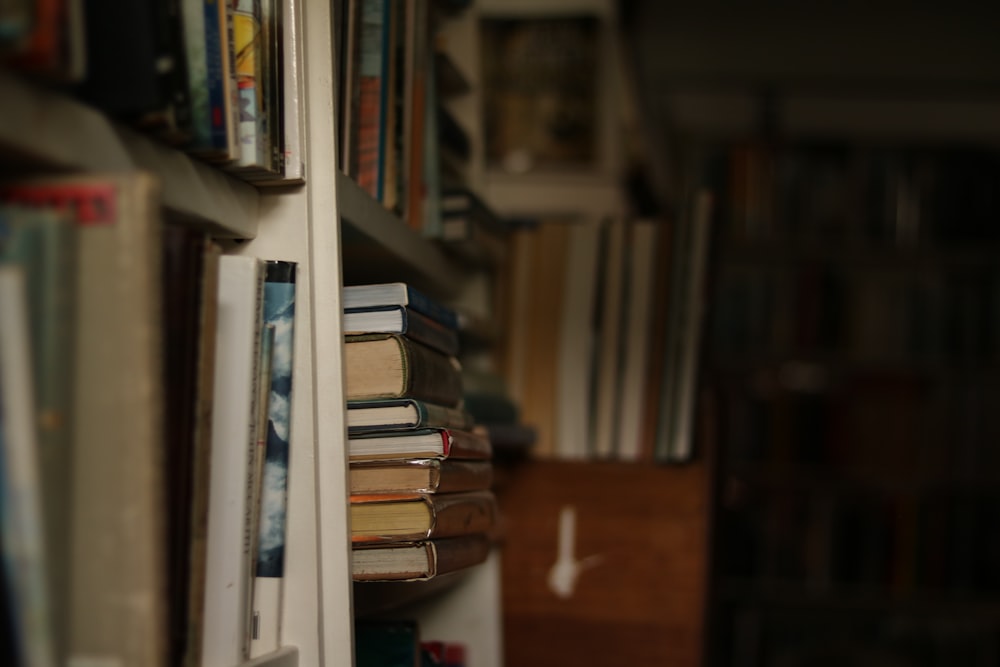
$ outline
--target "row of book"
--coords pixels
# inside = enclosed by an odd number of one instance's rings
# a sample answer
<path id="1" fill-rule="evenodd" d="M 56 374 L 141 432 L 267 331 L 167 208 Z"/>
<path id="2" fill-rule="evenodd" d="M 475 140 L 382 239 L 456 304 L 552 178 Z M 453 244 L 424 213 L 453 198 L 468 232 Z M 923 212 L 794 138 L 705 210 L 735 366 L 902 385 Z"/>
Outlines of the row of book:
<path id="1" fill-rule="evenodd" d="M 1000 514 L 1000 500 L 995 493 L 981 490 L 936 488 L 917 492 L 886 493 L 880 489 L 808 478 L 797 488 L 755 486 L 727 502 L 721 516 L 719 580 L 728 579 L 752 586 L 782 585 L 802 593 L 809 591 L 835 599 L 835 593 L 853 590 L 881 595 L 885 600 L 903 600 L 920 596 L 959 599 L 991 599 L 1000 591 L 1000 572 L 995 557 L 1000 544 L 995 527 Z"/>
<path id="2" fill-rule="evenodd" d="M 713 349 L 722 359 L 774 354 L 779 350 L 799 350 L 804 356 L 838 354 L 853 361 L 886 364 L 917 361 L 929 364 L 994 364 L 1000 357 L 1000 274 L 986 261 L 977 265 L 917 264 L 913 270 L 901 269 L 889 255 L 881 266 L 862 269 L 830 258 L 825 262 L 779 266 L 742 263 L 720 264 L 712 299 L 712 327 L 709 335 Z"/>
<path id="3" fill-rule="evenodd" d="M 711 169 L 713 178 L 725 202 L 720 221 L 723 237 L 744 242 L 786 239 L 904 247 L 964 244 L 999 239 L 995 221 L 1000 209 L 993 195 L 1000 172 L 996 155 L 988 151 L 954 148 L 868 147 L 843 143 L 786 145 L 750 141 L 724 147 Z"/>
<path id="4" fill-rule="evenodd" d="M 590 220 L 543 219 L 513 232 L 512 254 L 505 268 L 507 318 L 511 323 L 505 361 L 528 420 L 539 425 L 539 455 L 557 458 L 681 463 L 692 459 L 703 295 L 706 286 L 711 196 L 701 192 L 682 221 L 653 218 Z"/>
<path id="5" fill-rule="evenodd" d="M 458 319 L 455 311 L 402 282 L 348 286 L 344 288 L 345 350 L 353 576 L 356 581 L 424 580 L 479 564 L 487 558 L 498 521 L 496 501 L 493 491 L 493 449 L 488 433 L 465 407 L 459 351 Z"/>
<path id="6" fill-rule="evenodd" d="M 27 664 L 53 665 L 101 654 L 124 664 L 233 664 L 278 648 L 290 428 L 296 265 L 292 262 L 225 255 L 206 233 L 161 220 L 158 181 L 144 173 L 126 173 L 0 181 L 0 321 L 3 325 L 0 395 L 3 512 L 4 613 L 11 621 L 8 648 Z"/>
<path id="7" fill-rule="evenodd" d="M 139 129 L 256 185 L 300 184 L 303 178 L 302 151 L 297 103 L 300 98 L 298 63 L 300 9 L 298 0 L 200 0 L 166 3 L 153 0 L 19 0 L 0 7 L 0 63 L 46 85 L 52 85 L 107 114 L 113 120 Z"/>
<path id="8" fill-rule="evenodd" d="M 719 662 L 734 667 L 763 667 L 767 665 L 794 667 L 834 664 L 865 666 L 947 667 L 958 664 L 974 667 L 988 667 L 996 664 L 999 628 L 994 620 L 973 621 L 961 606 L 941 605 L 943 615 L 928 614 L 925 607 L 918 606 L 886 617 L 877 607 L 849 596 L 841 607 L 829 608 L 804 600 L 769 609 L 761 609 L 752 605 L 734 604 L 726 608 L 731 620 L 720 628 L 715 654 Z"/>
<path id="9" fill-rule="evenodd" d="M 991 406 L 1000 398 L 1000 385 L 995 379 L 955 378 L 945 381 L 930 381 L 919 375 L 891 371 L 850 374 L 846 379 L 821 367 L 788 364 L 771 372 L 760 371 L 747 380 L 733 376 L 711 382 L 719 421 L 718 449 L 731 469 L 747 466 L 808 466 L 833 476 L 866 477 L 873 482 L 888 482 L 921 470 L 929 485 L 953 480 L 968 484 L 994 470 L 1000 461 L 994 444 L 1000 436 L 1000 426 L 990 419 Z"/>
<path id="10" fill-rule="evenodd" d="M 340 42 L 344 45 L 341 102 L 341 167 L 374 199 L 398 214 L 410 228 L 438 243 L 458 260 L 476 266 L 493 266 L 503 257 L 506 227 L 488 205 L 470 188 L 468 175 L 472 151 L 469 134 L 449 110 L 449 100 L 468 94 L 470 76 L 450 56 L 437 37 L 442 27 L 469 4 L 429 0 L 351 0 L 345 5 Z"/>

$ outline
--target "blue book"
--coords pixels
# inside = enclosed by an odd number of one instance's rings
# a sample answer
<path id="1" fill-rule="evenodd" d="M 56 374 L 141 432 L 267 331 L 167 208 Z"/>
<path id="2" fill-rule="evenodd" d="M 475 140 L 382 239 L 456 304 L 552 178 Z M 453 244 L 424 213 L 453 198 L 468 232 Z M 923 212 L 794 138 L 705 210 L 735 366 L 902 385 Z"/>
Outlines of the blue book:
<path id="1" fill-rule="evenodd" d="M 411 308 L 403 306 L 378 306 L 369 308 L 347 309 L 344 313 L 344 334 L 377 333 L 397 333 L 424 344 L 450 356 L 457 356 L 459 351 L 459 335 L 456 329 L 450 328 Z"/>
<path id="2" fill-rule="evenodd" d="M 274 328 L 270 370 L 270 389 L 264 462 L 261 482 L 259 536 L 253 597 L 253 617 L 251 631 L 251 658 L 277 649 L 286 532 L 287 484 L 291 431 L 291 411 L 294 353 L 294 321 L 296 290 L 296 262 L 271 260 L 264 262 L 265 272 L 263 311 L 263 326 Z"/>
<path id="3" fill-rule="evenodd" d="M 458 318 L 455 311 L 441 303 L 432 299 L 407 283 L 396 282 L 361 285 L 345 286 L 342 295 L 343 301 L 342 306 L 345 311 L 367 308 L 394 306 L 406 306 L 452 329 L 458 330 Z"/>

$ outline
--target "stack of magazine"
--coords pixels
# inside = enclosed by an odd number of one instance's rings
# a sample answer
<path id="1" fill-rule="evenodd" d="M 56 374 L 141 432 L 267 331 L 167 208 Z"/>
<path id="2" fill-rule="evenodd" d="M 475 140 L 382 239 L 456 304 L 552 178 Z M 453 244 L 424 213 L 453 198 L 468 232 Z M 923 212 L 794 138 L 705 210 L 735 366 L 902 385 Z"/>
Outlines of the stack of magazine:
<path id="1" fill-rule="evenodd" d="M 457 318 L 453 311 L 403 282 L 344 287 L 345 358 L 353 556 L 353 576 L 356 581 L 424 580 L 479 564 L 487 558 L 498 514 L 493 490 L 492 446 L 485 430 L 476 426 L 469 412 L 464 409 Z"/>

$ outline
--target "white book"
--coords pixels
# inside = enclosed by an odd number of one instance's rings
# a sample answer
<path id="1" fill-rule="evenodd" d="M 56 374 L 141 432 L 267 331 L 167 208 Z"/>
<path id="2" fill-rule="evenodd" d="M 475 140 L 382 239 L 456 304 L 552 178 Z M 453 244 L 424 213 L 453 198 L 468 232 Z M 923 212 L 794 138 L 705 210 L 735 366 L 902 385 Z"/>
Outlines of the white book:
<path id="1" fill-rule="evenodd" d="M 612 458 L 616 452 L 615 436 L 619 405 L 620 359 L 620 346 L 625 240 L 625 221 L 616 219 L 609 223 L 603 284 L 597 287 L 603 292 L 598 339 L 598 350 L 596 382 L 596 401 L 594 407 L 595 420 L 592 432 L 594 456 L 599 459 Z"/>
<path id="2" fill-rule="evenodd" d="M 624 359 L 621 386 L 621 407 L 617 438 L 619 459 L 629 461 L 639 460 L 642 450 L 644 408 L 647 394 L 647 368 L 649 359 L 652 318 L 652 296 L 655 273 L 655 257 L 658 223 L 654 220 L 636 220 L 631 225 L 631 239 L 629 253 L 629 285 L 626 318 Z"/>
<path id="3" fill-rule="evenodd" d="M 28 307 L 24 272 L 19 265 L 0 265 L 0 465 L 0 545 L 0 558 L 13 617 L 14 643 L 25 665 L 47 667 L 56 665 L 49 590 L 46 579 L 46 559 L 39 465 Z"/>
<path id="4" fill-rule="evenodd" d="M 582 459 L 587 458 L 591 416 L 590 401 L 591 374 L 595 339 L 593 329 L 594 310 L 597 291 L 596 271 L 600 236 L 600 225 L 592 221 L 576 223 L 570 234 L 565 276 L 565 297 L 561 316 L 557 387 L 558 407 L 556 418 L 556 429 L 558 440 L 556 447 L 558 457 L 565 459 Z"/>
<path id="5" fill-rule="evenodd" d="M 215 382 L 204 616 L 204 636 L 202 666 L 207 667 L 231 667 L 245 661 L 250 653 L 248 632 L 253 575 L 253 552 L 256 524 L 251 500 L 255 483 L 251 474 L 255 467 L 257 406 L 263 309 L 263 266 L 257 258 L 239 256 L 220 257 Z"/>

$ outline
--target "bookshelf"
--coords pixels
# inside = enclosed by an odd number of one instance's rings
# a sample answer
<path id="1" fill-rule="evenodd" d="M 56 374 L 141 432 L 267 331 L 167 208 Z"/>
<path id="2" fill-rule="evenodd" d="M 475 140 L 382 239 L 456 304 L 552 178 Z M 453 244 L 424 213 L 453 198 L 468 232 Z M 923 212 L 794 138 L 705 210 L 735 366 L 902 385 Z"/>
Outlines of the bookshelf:
<path id="1" fill-rule="evenodd" d="M 287 74 L 301 78 L 297 117 L 303 134 L 305 185 L 260 188 L 116 122 L 59 91 L 0 70 L 0 172 L 6 174 L 88 173 L 141 170 L 151 172 L 161 182 L 163 217 L 208 230 L 228 254 L 290 260 L 300 265 L 296 311 L 292 443 L 288 476 L 288 521 L 279 651 L 243 663 L 242 667 L 313 667 L 352 664 L 355 603 L 363 610 L 370 594 L 352 585 L 349 523 L 340 287 L 348 282 L 405 281 L 443 301 L 462 300 L 466 284 L 477 282 L 471 272 L 372 198 L 338 168 L 338 43 L 342 36 L 334 3 L 287 0 L 299 39 L 296 60 L 285 65 Z M 412 601 L 416 586 L 391 586 L 382 591 L 383 604 L 422 620 L 443 639 L 464 639 L 477 667 L 502 665 L 498 553 L 487 562 L 458 578 L 432 599 Z"/>
<path id="2" fill-rule="evenodd" d="M 848 662 L 873 654 L 913 661 L 922 650 L 947 663 L 949 654 L 989 662 L 996 636 L 997 572 L 992 557 L 997 517 L 995 423 L 986 414 L 997 397 L 996 258 L 1000 252 L 993 220 L 995 201 L 982 195 L 999 176 L 993 147 L 889 138 L 878 142 L 838 137 L 721 143 L 711 174 L 724 205 L 720 208 L 702 381 L 714 398 L 716 475 L 709 664 L 768 664 L 779 659 L 807 660 L 818 644 L 839 641 Z"/>

